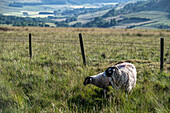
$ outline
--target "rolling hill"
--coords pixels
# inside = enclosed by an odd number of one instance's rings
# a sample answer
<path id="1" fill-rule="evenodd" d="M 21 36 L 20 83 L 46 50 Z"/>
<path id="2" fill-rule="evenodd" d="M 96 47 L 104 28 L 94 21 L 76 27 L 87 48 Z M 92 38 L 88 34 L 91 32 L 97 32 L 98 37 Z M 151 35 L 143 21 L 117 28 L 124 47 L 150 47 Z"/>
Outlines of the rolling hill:
<path id="1" fill-rule="evenodd" d="M 8 15 L 13 15 L 13 12 L 17 12 L 24 10 L 31 11 L 37 11 L 44 10 L 48 9 L 48 10 L 52 9 L 54 10 L 58 8 L 61 9 L 61 7 L 59 6 L 53 6 L 56 5 L 66 5 L 68 6 L 64 6 L 62 7 L 67 7 L 71 5 L 79 5 L 86 4 L 103 3 L 115 3 L 122 2 L 135 1 L 133 0 L 85 0 L 87 1 L 81 0 L 28 0 L 30 1 L 26 0 L 1 0 L 0 7 L 1 14 L 6 13 L 10 14 Z M 14 13 L 16 14 L 18 13 Z"/>
<path id="2" fill-rule="evenodd" d="M 169 12 L 170 10 L 170 1 L 168 0 L 149 0 L 145 1 L 136 2 L 141 4 L 135 4 L 133 5 L 137 5 L 133 7 L 137 7 L 136 10 L 137 11 L 158 11 Z M 133 4 L 132 2 L 131 4 Z"/>
<path id="3" fill-rule="evenodd" d="M 112 18 L 119 20 L 117 21 L 122 20 L 115 28 L 148 28 L 146 29 L 155 28 L 161 28 L 165 29 L 170 28 L 170 20 L 169 22 L 170 16 L 170 12 L 169 14 L 170 8 L 170 1 L 168 0 L 149 0 L 147 1 L 141 1 L 133 3 L 126 4 L 123 8 L 116 10 L 117 15 L 114 17 L 108 17 L 107 20 L 114 19 Z M 142 20 L 140 19 L 146 18 L 147 21 L 139 21 L 137 20 Z M 136 18 L 136 20 L 133 19 Z"/>
<path id="4" fill-rule="evenodd" d="M 10 4 L 12 0 L 8 1 L 2 0 L 2 7 L 0 7 L 1 13 L 7 15 L 22 16 L 26 16 L 23 14 L 27 14 L 27 17 L 50 17 L 50 19 L 53 19 L 52 25 L 54 26 L 61 27 L 95 27 L 118 28 L 140 28 L 145 29 L 143 28 L 149 29 L 153 28 L 160 29 L 169 29 L 170 27 L 170 15 L 169 10 L 170 12 L 170 1 L 168 0 L 151 0 L 143 1 L 143 0 L 135 2 L 126 2 L 132 0 L 112 0 L 115 2 L 123 2 L 125 3 L 120 3 L 116 5 L 108 6 L 107 7 L 103 6 L 102 5 L 103 2 L 108 3 L 106 2 L 111 2 L 111 0 L 97 0 L 99 1 L 93 0 L 89 0 L 85 1 L 81 0 L 66 0 L 68 1 L 62 0 L 51 0 L 47 1 L 43 0 L 28 1 L 24 0 L 16 0 L 16 2 L 13 2 L 14 8 L 13 6 L 9 7 L 8 5 Z M 68 21 L 72 17 L 77 18 L 73 21 Z M 82 5 L 86 3 L 90 3 L 87 5 Z M 61 5 L 55 5 L 53 4 L 58 4 L 57 3 Z M 18 7 L 14 7 L 18 5 L 20 6 Z M 102 25 L 96 25 L 99 24 L 102 23 Z M 42 14 L 39 13 L 44 13 L 44 15 Z M 51 22 L 50 20 L 50 24 L 51 26 Z M 66 3 L 67 5 L 64 4 Z"/>
<path id="5" fill-rule="evenodd" d="M 170 12 L 170 1 L 168 0 L 158 0 L 157 2 L 149 7 L 146 8 L 149 10 L 162 11 L 166 12 Z"/>
<path id="6" fill-rule="evenodd" d="M 59 4 L 63 3 L 64 4 L 68 3 L 73 4 L 80 4 L 95 3 L 108 3 L 121 2 L 136 1 L 134 0 L 28 0 L 30 1 L 26 0 L 17 0 L 13 1 L 15 0 L 11 0 L 5 1 L 6 0 L 1 0 L 1 2 L 14 3 L 35 3 L 50 4 Z"/>

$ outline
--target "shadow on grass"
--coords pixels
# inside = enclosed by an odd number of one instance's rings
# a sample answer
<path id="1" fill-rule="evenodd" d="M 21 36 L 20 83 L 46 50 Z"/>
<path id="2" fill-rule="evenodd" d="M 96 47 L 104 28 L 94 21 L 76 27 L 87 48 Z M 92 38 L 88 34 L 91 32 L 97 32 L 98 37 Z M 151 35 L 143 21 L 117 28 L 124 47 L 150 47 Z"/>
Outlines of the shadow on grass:
<path id="1" fill-rule="evenodd" d="M 17 103 L 13 101 L 8 99 L 9 100 L 6 100 L 2 98 L 0 100 L 0 112 L 11 112 L 10 108 L 13 106 L 15 106 L 13 105 Z"/>

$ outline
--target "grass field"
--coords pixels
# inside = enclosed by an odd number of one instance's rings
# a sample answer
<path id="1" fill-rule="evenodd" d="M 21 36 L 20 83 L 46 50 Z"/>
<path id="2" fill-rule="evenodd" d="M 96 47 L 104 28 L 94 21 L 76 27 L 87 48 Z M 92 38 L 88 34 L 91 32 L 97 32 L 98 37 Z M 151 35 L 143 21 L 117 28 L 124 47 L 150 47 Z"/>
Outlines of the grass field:
<path id="1" fill-rule="evenodd" d="M 17 27 L 1 27 L 0 30 L 0 112 L 54 112 L 58 113 L 65 112 L 78 112 L 76 113 L 84 112 L 88 113 L 91 112 L 105 112 L 103 113 L 123 112 L 127 113 L 131 112 L 138 113 L 151 112 L 166 113 L 170 112 L 169 104 L 170 97 L 169 93 L 170 85 L 170 30 L 139 30 L 135 29 L 131 30 L 123 29 L 74 28 L 51 28 Z M 123 61 L 126 61 L 134 63 L 137 69 L 137 82 L 136 86 L 128 96 L 128 98 L 125 97 L 125 92 L 120 90 L 117 92 L 111 87 L 106 99 L 103 98 L 101 89 L 94 86 L 93 85 L 83 86 L 83 82 L 85 77 L 97 74 L 104 71 L 107 67 Z M 159 67 L 159 53 L 160 47 L 159 45 L 161 36 L 165 38 L 165 43 L 164 72 L 160 74 Z M 82 33 L 84 43 L 87 66 L 83 66 L 80 47 L 78 37 L 78 33 Z M 28 34 L 32 32 L 32 46 L 33 56 L 31 60 L 29 57 Z"/>

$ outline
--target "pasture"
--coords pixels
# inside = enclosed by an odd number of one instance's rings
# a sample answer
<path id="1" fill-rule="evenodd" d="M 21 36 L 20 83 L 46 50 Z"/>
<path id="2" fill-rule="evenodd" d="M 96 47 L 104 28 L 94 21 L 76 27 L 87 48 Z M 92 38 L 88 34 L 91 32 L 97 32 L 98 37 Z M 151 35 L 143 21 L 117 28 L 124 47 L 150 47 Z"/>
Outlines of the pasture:
<path id="1" fill-rule="evenodd" d="M 117 112 L 124 113 L 133 112 L 170 112 L 169 107 L 170 91 L 169 93 L 170 83 L 170 30 L 161 30 L 115 29 L 83 28 L 49 28 L 27 27 L 1 27 L 0 30 L 0 104 L 0 111 L 5 112 L 54 112 L 58 113 L 63 112 L 76 112 L 78 113 L 83 112 L 87 113 L 92 112 L 104 112 L 108 113 Z M 135 64 L 137 71 L 137 82 L 136 86 L 128 96 L 126 99 L 125 92 L 120 90 L 117 92 L 111 87 L 106 99 L 103 98 L 101 89 L 94 86 L 93 85 L 83 86 L 83 82 L 85 77 L 97 74 L 104 71 L 109 66 L 111 66 L 119 62 L 123 62 L 127 61 Z M 165 40 L 164 61 L 164 70 L 161 74 L 159 67 L 160 55 L 160 40 L 163 36 Z M 78 34 L 82 33 L 87 64 L 85 67 L 83 64 Z M 32 33 L 32 52 L 33 56 L 30 60 L 29 56 L 29 51 L 28 34 Z"/>

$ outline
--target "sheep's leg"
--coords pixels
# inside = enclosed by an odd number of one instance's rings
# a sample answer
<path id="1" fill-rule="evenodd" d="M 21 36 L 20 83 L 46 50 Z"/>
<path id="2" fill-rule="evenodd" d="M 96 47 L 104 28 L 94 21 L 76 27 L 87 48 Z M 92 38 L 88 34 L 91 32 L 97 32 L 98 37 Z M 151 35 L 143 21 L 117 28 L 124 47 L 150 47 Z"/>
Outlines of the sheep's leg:
<path id="1" fill-rule="evenodd" d="M 128 93 L 129 92 L 125 91 L 126 97 L 126 102 L 128 102 Z"/>
<path id="2" fill-rule="evenodd" d="M 113 88 L 117 90 L 117 92 L 119 88 L 112 82 L 114 81 L 110 81 L 111 84 Z"/>
<path id="3" fill-rule="evenodd" d="M 130 92 L 131 88 L 132 89 L 131 86 L 129 91 L 129 88 L 125 90 L 126 97 L 128 100 L 128 95 Z"/>
<path id="4" fill-rule="evenodd" d="M 128 89 L 127 87 L 125 91 L 126 95 L 126 99 L 127 98 L 129 97 L 127 96 L 129 92 L 130 94 L 130 92 L 132 88 L 132 86 L 128 85 Z"/>
<path id="5" fill-rule="evenodd" d="M 107 92 L 107 90 L 105 89 L 103 89 L 104 94 L 104 98 L 106 98 Z"/>
<path id="6" fill-rule="evenodd" d="M 113 88 L 117 90 L 118 92 L 119 86 L 118 88 L 115 84 L 114 85 L 115 81 L 113 78 L 110 78 L 109 81 Z"/>

